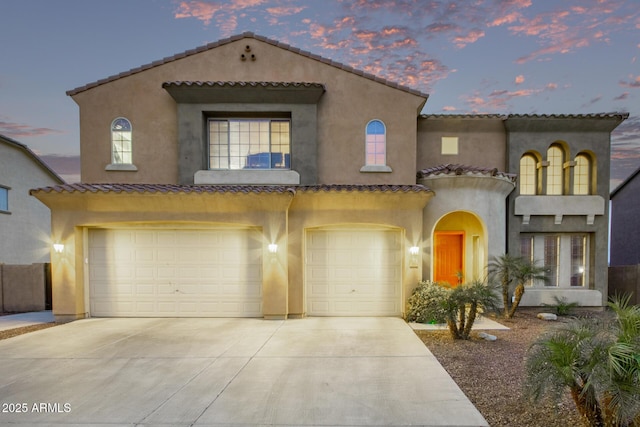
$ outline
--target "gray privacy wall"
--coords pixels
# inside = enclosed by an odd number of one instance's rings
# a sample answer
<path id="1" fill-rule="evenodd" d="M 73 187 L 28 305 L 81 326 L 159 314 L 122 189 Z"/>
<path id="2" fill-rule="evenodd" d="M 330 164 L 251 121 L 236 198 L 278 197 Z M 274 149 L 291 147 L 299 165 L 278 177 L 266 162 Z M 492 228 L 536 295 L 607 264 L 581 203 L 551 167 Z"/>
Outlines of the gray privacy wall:
<path id="1" fill-rule="evenodd" d="M 50 308 L 51 293 L 50 264 L 37 263 L 29 265 L 14 265 L 0 264 L 0 312 L 19 312 L 40 311 L 45 310 Z"/>

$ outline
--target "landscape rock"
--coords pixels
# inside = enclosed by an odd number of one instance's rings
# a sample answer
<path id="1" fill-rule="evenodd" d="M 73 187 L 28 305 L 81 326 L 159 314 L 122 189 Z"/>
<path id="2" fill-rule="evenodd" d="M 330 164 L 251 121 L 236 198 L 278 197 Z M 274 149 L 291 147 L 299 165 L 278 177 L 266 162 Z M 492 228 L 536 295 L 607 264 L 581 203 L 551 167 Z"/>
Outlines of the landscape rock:
<path id="1" fill-rule="evenodd" d="M 479 337 L 488 341 L 495 341 L 497 340 L 497 336 L 489 334 L 485 332 L 480 332 L 478 335 Z"/>
<path id="2" fill-rule="evenodd" d="M 557 320 L 557 316 L 556 314 L 548 313 L 539 313 L 538 315 L 537 313 L 537 318 L 548 321 L 555 321 Z"/>

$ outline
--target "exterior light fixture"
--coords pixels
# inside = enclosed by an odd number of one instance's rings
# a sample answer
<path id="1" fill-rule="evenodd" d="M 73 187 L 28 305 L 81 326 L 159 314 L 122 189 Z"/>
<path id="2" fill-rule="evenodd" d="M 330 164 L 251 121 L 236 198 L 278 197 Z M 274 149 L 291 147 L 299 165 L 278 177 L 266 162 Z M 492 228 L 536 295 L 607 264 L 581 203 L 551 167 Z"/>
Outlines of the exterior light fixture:
<path id="1" fill-rule="evenodd" d="M 273 243 L 268 245 L 268 249 L 271 254 L 276 254 L 278 249 L 278 245 Z"/>
<path id="2" fill-rule="evenodd" d="M 420 249 L 416 246 L 413 246 L 409 248 L 410 257 L 409 262 L 409 267 L 412 268 L 418 268 L 419 261 L 419 257 L 418 257 Z"/>
<path id="3" fill-rule="evenodd" d="M 64 244 L 58 243 L 54 243 L 53 246 L 55 252 L 58 253 L 62 253 L 64 249 Z"/>

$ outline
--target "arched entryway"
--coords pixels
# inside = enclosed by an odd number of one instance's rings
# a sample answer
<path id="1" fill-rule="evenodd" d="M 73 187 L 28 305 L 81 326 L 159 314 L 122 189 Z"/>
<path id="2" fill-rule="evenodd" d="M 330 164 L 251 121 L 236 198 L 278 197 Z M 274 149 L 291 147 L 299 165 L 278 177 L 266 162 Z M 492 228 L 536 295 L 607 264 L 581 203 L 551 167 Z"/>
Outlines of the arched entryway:
<path id="1" fill-rule="evenodd" d="M 452 285 L 456 285 L 476 279 L 481 279 L 486 273 L 487 235 L 485 226 L 481 219 L 473 213 L 464 211 L 455 211 L 445 215 L 437 221 L 432 234 L 433 249 L 432 258 L 432 281 L 447 282 Z"/>

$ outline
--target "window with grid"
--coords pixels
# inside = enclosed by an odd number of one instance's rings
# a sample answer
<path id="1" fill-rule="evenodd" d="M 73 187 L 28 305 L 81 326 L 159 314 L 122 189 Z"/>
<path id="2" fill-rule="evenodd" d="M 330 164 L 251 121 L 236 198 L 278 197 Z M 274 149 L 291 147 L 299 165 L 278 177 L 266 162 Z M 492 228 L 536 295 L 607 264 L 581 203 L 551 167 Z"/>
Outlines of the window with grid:
<path id="1" fill-rule="evenodd" d="M 111 129 L 112 155 L 112 164 L 132 164 L 132 127 L 130 121 L 121 117 L 116 119 L 112 122 Z"/>
<path id="2" fill-rule="evenodd" d="M 5 187 L 0 186 L 0 211 L 7 212 L 9 211 L 8 195 L 9 189 Z"/>
<path id="3" fill-rule="evenodd" d="M 585 282 L 586 264 L 586 235 L 573 235 L 571 238 L 571 273 L 570 286 L 575 287 L 584 286 Z"/>
<path id="4" fill-rule="evenodd" d="M 590 179 L 590 162 L 588 156 L 581 154 L 576 157 L 575 161 L 574 172 L 574 182 L 573 195 L 586 195 L 590 194 L 590 187 L 589 183 Z"/>
<path id="5" fill-rule="evenodd" d="M 537 162 L 534 156 L 530 155 L 524 155 L 520 161 L 520 194 L 525 195 L 535 195 L 537 187 Z"/>
<path id="6" fill-rule="evenodd" d="M 544 267 L 545 267 L 548 280 L 545 286 L 558 286 L 559 252 L 559 236 L 553 235 L 545 236 L 544 241 Z"/>
<path id="7" fill-rule="evenodd" d="M 209 127 L 209 169 L 290 169 L 290 120 L 284 119 L 210 119 L 208 123 Z"/>
<path id="8" fill-rule="evenodd" d="M 366 127 L 366 165 L 386 165 L 386 128 L 383 122 L 379 120 L 371 120 Z"/>
<path id="9" fill-rule="evenodd" d="M 563 166 L 564 158 L 562 149 L 554 144 L 547 150 L 547 159 L 549 163 L 547 169 L 547 189 L 546 194 L 551 195 L 563 195 Z"/>
<path id="10" fill-rule="evenodd" d="M 522 236 L 520 239 L 520 256 L 526 261 L 530 263 L 534 263 L 534 240 L 533 236 Z M 530 286 L 533 284 L 532 280 L 528 280 L 524 285 Z"/>

